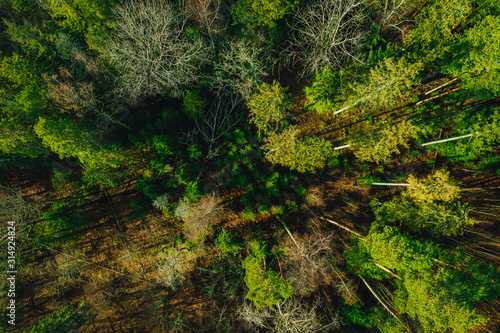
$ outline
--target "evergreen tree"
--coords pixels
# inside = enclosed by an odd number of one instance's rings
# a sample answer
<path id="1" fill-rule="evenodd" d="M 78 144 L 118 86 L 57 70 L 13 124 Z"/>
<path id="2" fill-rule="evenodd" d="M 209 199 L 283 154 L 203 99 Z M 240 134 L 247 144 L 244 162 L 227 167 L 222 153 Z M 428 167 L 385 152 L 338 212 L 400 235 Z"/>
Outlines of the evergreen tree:
<path id="1" fill-rule="evenodd" d="M 469 15 L 473 8 L 472 1 L 468 0 L 461 1 L 447 0 L 442 1 L 437 1 L 424 7 L 421 12 L 417 17 L 417 22 L 415 26 L 405 38 L 405 42 L 409 48 L 416 51 L 409 56 L 422 61 L 430 62 L 443 55 L 444 52 L 450 48 L 449 40 L 453 39 L 453 28 Z"/>
<path id="2" fill-rule="evenodd" d="M 487 108 L 475 109 L 470 113 L 454 115 L 454 127 L 456 130 L 454 136 L 461 135 L 474 134 L 469 140 L 462 140 L 436 145 L 435 149 L 442 155 L 453 161 L 470 161 L 475 159 L 488 153 L 495 152 L 498 146 L 500 139 L 500 107 L 490 109 Z"/>
<path id="3" fill-rule="evenodd" d="M 465 36 L 457 41 L 451 49 L 447 57 L 443 61 L 443 72 L 451 74 L 455 76 L 459 76 L 463 83 L 464 88 L 474 93 L 476 99 L 482 99 L 496 97 L 500 92 L 500 65 L 498 60 L 500 57 L 500 47 L 497 42 L 500 38 L 500 16 L 487 15 L 477 24 L 465 32 Z M 450 56 L 454 61 L 449 61 Z"/>
<path id="4" fill-rule="evenodd" d="M 54 312 L 50 314 L 44 319 L 38 322 L 28 333 L 45 333 L 74 332 L 92 319 L 88 312 L 88 308 L 83 302 L 76 311 L 71 310 L 69 306 L 66 306 L 58 312 Z"/>
<path id="5" fill-rule="evenodd" d="M 41 138 L 44 145 L 48 147 L 61 158 L 77 157 L 82 164 L 85 171 L 84 178 L 92 184 L 98 184 L 102 186 L 114 186 L 116 183 L 116 177 L 120 175 L 116 173 L 118 168 L 125 164 L 125 159 L 124 152 L 118 147 L 113 145 L 109 145 L 99 143 L 98 133 L 89 131 L 78 126 L 72 121 L 68 119 L 54 120 L 50 120 L 46 118 L 40 118 L 39 122 L 35 126 L 35 132 Z"/>
<path id="6" fill-rule="evenodd" d="M 0 104 L 1 108 L 0 119 L 0 149 L 5 153 L 19 154 L 31 157 L 35 157 L 45 151 L 44 147 L 40 143 L 37 139 L 32 127 L 36 122 L 39 116 L 44 114 L 48 111 L 45 102 L 46 88 L 41 76 L 41 68 L 37 64 L 32 62 L 27 58 L 15 53 L 9 57 L 3 57 L 0 67 Z"/>
<path id="7" fill-rule="evenodd" d="M 419 274 L 407 274 L 402 284 L 403 286 L 396 291 L 394 298 L 394 304 L 397 310 L 409 314 L 419 321 L 425 332 L 446 332 L 451 327 L 455 333 L 467 333 L 475 326 L 482 325 L 486 323 L 488 319 L 479 315 L 467 302 L 456 302 L 450 301 L 448 296 L 449 290 L 445 289 L 436 288 L 436 280 L 433 272 L 430 270 Z"/>
<path id="8" fill-rule="evenodd" d="M 382 227 L 375 223 L 372 227 L 368 236 L 361 240 L 352 248 L 346 251 L 346 260 L 357 268 L 358 274 L 380 279 L 392 277 L 377 265 L 381 265 L 398 274 L 402 280 L 396 280 L 397 288 L 393 301 L 397 310 L 409 314 L 419 321 L 426 332 L 444 332 L 451 328 L 456 332 L 467 332 L 475 326 L 485 324 L 487 319 L 477 314 L 472 308 L 471 303 L 479 300 L 490 299 L 500 292 L 494 284 L 498 283 L 500 276 L 494 267 L 474 264 L 472 259 L 464 259 L 460 252 L 454 254 L 442 249 L 431 241 L 421 241 L 401 232 L 397 228 L 388 226 Z"/>

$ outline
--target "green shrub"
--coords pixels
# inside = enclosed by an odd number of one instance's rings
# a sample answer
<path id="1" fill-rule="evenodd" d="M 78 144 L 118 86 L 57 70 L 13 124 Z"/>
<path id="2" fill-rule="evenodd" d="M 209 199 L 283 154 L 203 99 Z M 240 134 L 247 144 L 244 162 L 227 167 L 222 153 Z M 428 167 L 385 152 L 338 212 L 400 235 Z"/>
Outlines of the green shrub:
<path id="1" fill-rule="evenodd" d="M 241 241 L 237 239 L 233 233 L 229 230 L 222 228 L 218 236 L 215 241 L 215 245 L 219 247 L 223 253 L 232 253 L 234 254 L 238 252 L 241 247 Z"/>
<path id="2" fill-rule="evenodd" d="M 243 212 L 243 217 L 247 220 L 251 220 L 255 217 L 255 213 L 250 209 L 245 209 Z"/>
<path id="3" fill-rule="evenodd" d="M 294 189 L 295 193 L 299 196 L 303 196 L 307 191 L 307 189 L 303 186 L 299 184 L 297 185 L 296 185 Z"/>
<path id="4" fill-rule="evenodd" d="M 275 305 L 283 298 L 288 298 L 293 294 L 294 290 L 292 286 L 280 278 L 278 273 L 272 270 L 263 267 L 264 259 L 266 252 L 265 242 L 255 242 L 252 247 L 252 254 L 248 255 L 242 263 L 242 266 L 245 270 L 245 276 L 244 280 L 249 291 L 246 297 L 252 301 L 257 309 L 262 309 L 266 307 L 272 308 Z"/>
<path id="5" fill-rule="evenodd" d="M 204 109 L 208 104 L 207 100 L 201 97 L 199 91 L 188 91 L 183 95 L 182 111 L 190 117 L 195 118 L 200 116 L 204 113 Z"/>
<path id="6" fill-rule="evenodd" d="M 305 106 L 307 109 L 314 110 L 320 114 L 330 111 L 334 111 L 335 109 L 341 101 L 338 97 L 340 84 L 340 74 L 334 71 L 329 67 L 325 67 L 322 71 L 317 70 L 311 87 L 304 87 L 304 92 L 305 90 L 307 100 Z"/>
<path id="7" fill-rule="evenodd" d="M 284 15 L 291 11 L 299 2 L 298 0 L 279 0 L 275 1 L 259 0 L 239 0 L 231 9 L 231 13 L 235 20 L 240 23 L 249 25 L 250 27 L 255 28 L 261 26 L 272 28 L 276 26 L 276 21 L 284 17 Z"/>

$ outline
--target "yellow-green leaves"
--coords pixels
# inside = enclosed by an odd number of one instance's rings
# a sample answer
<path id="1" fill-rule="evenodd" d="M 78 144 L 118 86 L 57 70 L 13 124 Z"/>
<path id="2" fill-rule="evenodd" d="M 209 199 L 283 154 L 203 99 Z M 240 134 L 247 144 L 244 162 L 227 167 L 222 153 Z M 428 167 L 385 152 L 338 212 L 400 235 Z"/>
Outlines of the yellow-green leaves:
<path id="1" fill-rule="evenodd" d="M 395 104 L 397 98 L 401 98 L 408 94 L 412 86 L 418 83 L 417 77 L 423 67 L 422 63 L 416 62 L 411 64 L 402 58 L 396 61 L 392 58 L 386 58 L 376 66 L 370 70 L 367 81 L 353 87 L 355 95 L 360 99 L 360 103 L 364 104 L 368 107 L 389 107 Z"/>
<path id="2" fill-rule="evenodd" d="M 405 197 L 396 197 L 393 200 L 386 202 L 379 206 L 374 206 L 374 212 L 377 220 L 385 223 L 405 225 L 416 232 L 428 232 L 434 236 L 454 236 L 462 234 L 466 226 L 479 223 L 469 216 L 470 207 L 466 205 L 451 203 L 440 204 L 432 202 L 415 201 Z"/>
<path id="3" fill-rule="evenodd" d="M 422 11 L 417 17 L 417 21 L 414 29 L 409 32 L 405 39 L 405 43 L 409 46 L 413 46 L 421 56 L 419 60 L 432 61 L 443 54 L 449 46 L 442 44 L 453 37 L 453 28 L 468 16 L 472 10 L 472 2 L 468 0 L 459 1 L 451 0 L 441 0 L 424 7 Z"/>
<path id="4" fill-rule="evenodd" d="M 304 138 L 298 138 L 299 130 L 294 125 L 279 134 L 275 134 L 269 137 L 263 148 L 266 152 L 266 157 L 272 164 L 281 164 L 290 167 L 291 170 L 296 170 L 300 172 L 312 171 L 323 166 L 328 158 L 332 155 L 333 151 L 331 143 L 321 138 L 314 137 Z"/>
<path id="5" fill-rule="evenodd" d="M 407 181 L 410 186 L 404 195 L 408 196 L 417 201 L 430 203 L 436 201 L 451 202 L 459 198 L 460 192 L 460 187 L 449 177 L 449 172 L 438 170 L 433 174 L 424 179 L 416 179 L 412 174 L 408 177 Z"/>
<path id="6" fill-rule="evenodd" d="M 333 114 L 338 114 L 352 108 L 363 106 L 367 109 L 371 110 L 386 107 L 391 107 L 396 103 L 398 99 L 405 98 L 409 93 L 411 87 L 419 83 L 418 76 L 424 65 L 420 62 L 415 62 L 411 63 L 402 58 L 397 61 L 392 58 L 386 58 L 377 65 L 371 69 L 365 80 L 351 84 L 350 88 L 352 92 L 342 108 L 336 110 Z"/>
<path id="7" fill-rule="evenodd" d="M 352 133 L 348 142 L 356 149 L 354 153 L 356 157 L 362 161 L 376 162 L 378 163 L 386 160 L 394 153 L 400 153 L 399 147 L 409 147 L 408 141 L 412 134 L 413 130 L 413 126 L 408 121 L 404 121 L 394 125 L 388 125 L 380 124 L 377 128 L 367 131 L 358 130 Z"/>
<path id="8" fill-rule="evenodd" d="M 264 83 L 260 86 L 247 105 L 250 110 L 250 122 L 256 125 L 260 132 L 265 134 L 269 134 L 276 131 L 285 115 L 285 111 L 290 105 L 289 96 L 286 92 L 287 89 L 282 87 L 278 82 L 274 81 L 271 85 Z"/>
<path id="9" fill-rule="evenodd" d="M 287 13 L 293 9 L 299 2 L 298 0 L 276 0 L 272 1 L 264 0 L 239 0 L 236 4 L 232 6 L 231 12 L 235 19 L 237 21 L 244 24 L 248 24 L 250 27 L 255 28 L 261 26 L 265 26 L 272 28 L 276 25 L 275 21 L 281 19 Z"/>
<path id="10" fill-rule="evenodd" d="M 274 271 L 266 269 L 264 260 L 266 253 L 260 249 L 256 249 L 255 246 L 252 250 L 252 254 L 248 255 L 242 263 L 242 266 L 245 270 L 245 276 L 244 280 L 248 289 L 248 293 L 246 297 L 252 301 L 257 309 L 262 309 L 266 307 L 272 308 L 275 305 L 279 303 L 282 298 L 288 298 L 293 294 L 294 290 L 293 286 L 287 283 Z"/>

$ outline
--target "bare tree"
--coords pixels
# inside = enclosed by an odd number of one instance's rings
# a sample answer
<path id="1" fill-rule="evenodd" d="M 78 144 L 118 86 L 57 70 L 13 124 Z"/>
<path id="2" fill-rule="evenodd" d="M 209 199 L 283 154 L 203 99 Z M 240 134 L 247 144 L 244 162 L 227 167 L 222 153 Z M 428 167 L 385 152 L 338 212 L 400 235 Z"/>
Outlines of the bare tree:
<path id="1" fill-rule="evenodd" d="M 385 26 L 389 27 L 401 32 L 403 38 L 404 40 L 405 34 L 404 30 L 400 26 L 410 21 L 407 17 L 409 13 L 415 6 L 415 2 L 406 0 L 378 0 L 374 2 L 374 3 L 382 13 L 381 24 Z"/>
<path id="2" fill-rule="evenodd" d="M 22 192 L 20 188 L 16 188 L 16 189 L 0 185 L 0 216 L 2 216 L 6 219 L 11 219 L 16 222 L 21 222 L 27 220 L 32 219 L 40 215 L 39 204 L 32 202 L 27 202 L 23 197 Z"/>
<path id="3" fill-rule="evenodd" d="M 318 231 L 318 233 L 303 236 L 296 234 L 291 237 L 286 239 L 283 245 L 287 255 L 282 259 L 283 265 L 284 277 L 290 280 L 295 289 L 295 293 L 301 296 L 308 296 L 315 292 L 322 285 L 328 285 L 334 282 L 335 276 L 334 265 L 338 263 L 339 257 L 335 250 L 335 245 L 332 238 L 332 235 L 328 236 Z"/>
<path id="4" fill-rule="evenodd" d="M 252 42 L 245 39 L 234 39 L 228 43 L 226 47 L 219 53 L 219 60 L 215 65 L 215 74 L 212 80 L 212 88 L 217 94 L 234 93 L 240 94 L 245 100 L 249 100 L 256 88 L 262 84 L 262 79 L 266 74 L 266 63 L 271 57 L 267 49 L 264 45 L 264 40 L 260 39 L 256 42 Z"/>
<path id="5" fill-rule="evenodd" d="M 124 93 L 133 98 L 140 96 L 149 96 L 171 92 L 176 95 L 180 95 L 182 85 L 194 82 L 199 78 L 197 69 L 209 59 L 207 49 L 200 38 L 189 39 L 184 32 L 187 19 L 186 13 L 175 8 L 167 2 L 158 0 L 133 0 L 113 8 L 116 16 L 116 34 L 110 39 L 107 50 L 107 55 L 121 72 L 120 83 Z"/>
<path id="6" fill-rule="evenodd" d="M 363 27 L 366 20 L 365 7 L 366 0 L 316 0 L 305 7 L 299 8 L 295 13 L 294 23 L 291 27 L 292 35 L 289 46 L 284 49 L 284 60 L 289 63 L 299 60 L 303 65 L 303 74 L 312 75 L 315 71 L 326 67 L 339 68 L 346 62 L 351 60 L 362 62 L 355 56 L 354 51 L 360 44 L 364 37 Z"/>
<path id="7" fill-rule="evenodd" d="M 206 34 L 210 40 L 213 51 L 215 54 L 215 39 L 219 37 L 225 28 L 223 21 L 223 16 L 220 10 L 226 7 L 221 0 L 186 0 L 185 3 L 186 11 L 190 17 L 202 30 Z"/>
<path id="8" fill-rule="evenodd" d="M 276 309 L 273 314 L 267 307 L 261 310 L 257 310 L 253 305 L 245 302 L 238 310 L 239 318 L 252 329 L 265 328 L 273 332 L 282 333 L 324 332 L 330 329 L 339 328 L 341 323 L 339 315 L 327 316 L 321 311 L 322 305 L 320 299 L 316 297 L 311 305 L 306 303 L 297 298 L 293 297 L 278 304 Z"/>
<path id="9" fill-rule="evenodd" d="M 207 157 L 209 158 L 218 154 L 217 149 L 214 149 L 214 143 L 238 123 L 241 116 L 235 115 L 238 110 L 237 106 L 240 100 L 233 93 L 228 95 L 220 96 L 213 101 L 209 108 L 207 113 L 200 117 L 194 119 L 199 134 L 200 134 L 204 141 L 208 143 L 208 148 Z"/>
<path id="10" fill-rule="evenodd" d="M 175 215 L 181 218 L 185 223 L 184 229 L 185 235 L 188 239 L 195 239 L 201 234 L 206 235 L 210 226 L 220 220 L 224 217 L 224 208 L 220 205 L 220 199 L 213 193 L 202 198 L 196 203 L 191 203 L 185 198 L 179 202 L 178 206 L 175 212 Z"/>

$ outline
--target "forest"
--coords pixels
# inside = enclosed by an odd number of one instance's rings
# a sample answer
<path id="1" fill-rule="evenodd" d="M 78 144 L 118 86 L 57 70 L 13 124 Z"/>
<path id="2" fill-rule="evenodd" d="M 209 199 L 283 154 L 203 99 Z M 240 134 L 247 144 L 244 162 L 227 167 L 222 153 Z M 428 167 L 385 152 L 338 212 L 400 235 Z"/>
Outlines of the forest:
<path id="1" fill-rule="evenodd" d="M 500 0 L 0 0 L 0 203 L 1 229 L 0 332 L 54 333 L 79 332 L 260 332 L 299 333 L 316 332 L 433 333 L 500 332 Z"/>

